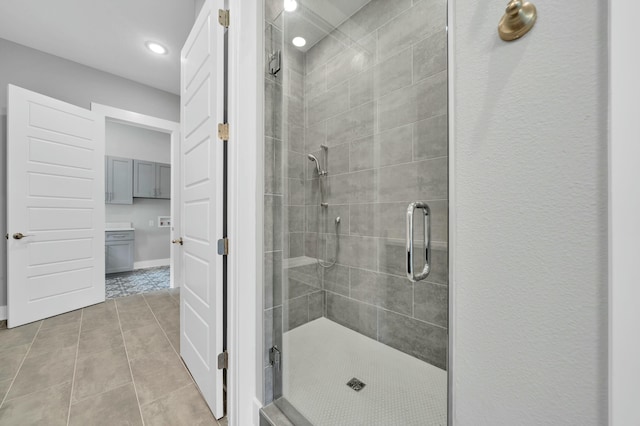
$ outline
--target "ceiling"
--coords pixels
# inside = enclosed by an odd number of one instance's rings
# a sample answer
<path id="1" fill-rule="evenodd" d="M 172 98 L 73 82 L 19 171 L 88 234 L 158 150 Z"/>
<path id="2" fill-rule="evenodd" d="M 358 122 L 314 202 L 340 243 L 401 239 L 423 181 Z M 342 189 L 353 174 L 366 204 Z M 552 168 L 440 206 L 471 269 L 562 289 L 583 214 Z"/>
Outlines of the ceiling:
<path id="1" fill-rule="evenodd" d="M 195 0 L 0 0 L 0 38 L 14 42 L 169 92 L 179 95 L 180 50 L 186 39 L 195 17 Z M 168 54 L 160 56 L 150 53 L 145 46 L 147 40 L 158 41 L 169 49 Z"/>
<path id="2" fill-rule="evenodd" d="M 298 49 L 302 51 L 307 51 L 328 34 L 339 26 L 371 0 L 298 0 L 298 8 L 292 12 L 284 12 L 284 20 L 285 41 L 290 42 L 294 37 L 299 36 L 304 37 L 307 43 L 304 47 Z"/>

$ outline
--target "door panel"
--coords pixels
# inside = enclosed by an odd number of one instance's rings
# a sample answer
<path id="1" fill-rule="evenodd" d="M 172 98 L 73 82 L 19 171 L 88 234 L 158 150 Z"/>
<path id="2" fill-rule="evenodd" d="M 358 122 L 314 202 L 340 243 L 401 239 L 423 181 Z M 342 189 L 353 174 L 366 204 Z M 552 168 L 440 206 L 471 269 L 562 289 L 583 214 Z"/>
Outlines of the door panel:
<path id="1" fill-rule="evenodd" d="M 103 258 L 104 236 L 104 140 L 93 112 L 9 84 L 8 99 L 7 186 L 8 190 L 7 223 L 9 237 L 7 241 L 8 279 L 8 326 L 13 327 L 104 301 L 104 262 Z M 25 236 L 20 239 L 12 238 L 17 232 Z"/>
<path id="2" fill-rule="evenodd" d="M 222 257 L 217 255 L 216 240 L 222 237 L 223 193 L 223 144 L 210 136 L 217 134 L 217 125 L 223 119 L 223 28 L 217 24 L 218 9 L 225 8 L 222 0 L 207 0 L 182 50 L 181 97 L 181 118 L 182 132 L 181 155 L 181 191 L 182 233 L 184 243 L 182 247 L 183 271 L 181 294 L 181 355 L 215 416 L 220 419 L 224 414 L 222 371 L 217 369 L 217 355 L 223 351 Z"/>

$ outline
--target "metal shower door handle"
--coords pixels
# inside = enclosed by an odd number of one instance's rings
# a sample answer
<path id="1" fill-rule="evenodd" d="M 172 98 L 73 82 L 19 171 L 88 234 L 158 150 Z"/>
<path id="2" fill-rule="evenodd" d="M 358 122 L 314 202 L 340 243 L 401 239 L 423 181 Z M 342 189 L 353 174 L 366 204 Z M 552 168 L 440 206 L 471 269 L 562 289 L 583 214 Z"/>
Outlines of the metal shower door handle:
<path id="1" fill-rule="evenodd" d="M 428 204 L 421 202 L 413 202 L 407 207 L 406 226 L 406 258 L 407 276 L 412 282 L 416 282 L 425 279 L 430 273 L 430 210 Z M 416 275 L 413 264 L 414 258 L 414 231 L 413 220 L 415 209 L 420 209 L 423 211 L 424 229 L 424 254 L 425 264 L 420 274 Z"/>

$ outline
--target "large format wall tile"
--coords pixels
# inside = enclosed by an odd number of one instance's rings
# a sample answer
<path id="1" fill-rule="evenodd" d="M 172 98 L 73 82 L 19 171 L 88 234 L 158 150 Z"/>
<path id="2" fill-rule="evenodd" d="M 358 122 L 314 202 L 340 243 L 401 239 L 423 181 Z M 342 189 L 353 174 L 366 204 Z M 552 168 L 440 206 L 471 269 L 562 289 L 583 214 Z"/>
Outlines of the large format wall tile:
<path id="1" fill-rule="evenodd" d="M 304 95 L 306 99 L 310 99 L 315 97 L 320 94 L 325 92 L 327 88 L 326 75 L 326 65 L 323 64 L 311 72 L 306 75 L 304 81 L 305 86 L 305 90 Z"/>
<path id="2" fill-rule="evenodd" d="M 419 319 L 434 324 L 444 327 L 448 327 L 448 287 L 446 286 L 435 284 L 425 281 L 421 281 L 414 284 L 415 288 L 414 299 L 414 316 Z"/>
<path id="3" fill-rule="evenodd" d="M 326 120 L 328 118 L 347 111 L 349 107 L 348 90 L 348 83 L 346 83 L 336 86 L 321 94 L 313 98 L 307 100 L 308 109 L 307 114 L 307 120 L 310 125 L 316 123 Z"/>
<path id="4" fill-rule="evenodd" d="M 336 244 L 339 243 L 339 247 L 337 259 L 339 264 L 372 270 L 376 270 L 377 246 L 377 239 L 368 237 L 348 236 L 340 236 L 336 238 L 336 235 L 327 234 L 327 253 L 333 254 L 336 250 Z"/>
<path id="5" fill-rule="evenodd" d="M 417 43 L 413 47 L 413 75 L 414 81 L 418 81 L 447 69 L 446 31 L 441 31 Z"/>
<path id="6" fill-rule="evenodd" d="M 345 44 L 337 38 L 338 34 L 329 34 L 307 51 L 306 55 L 306 71 L 309 72 L 313 71 L 317 67 L 326 63 L 330 59 L 339 53 L 344 49 Z"/>
<path id="7" fill-rule="evenodd" d="M 324 270 L 324 277 L 323 281 L 325 290 L 345 296 L 349 296 L 350 290 L 350 276 L 349 278 L 350 268 L 336 263 L 334 267 Z"/>
<path id="8" fill-rule="evenodd" d="M 375 200 L 377 196 L 376 185 L 376 180 L 377 170 L 367 170 L 365 171 L 335 176 L 330 176 L 326 179 L 327 187 L 327 191 L 329 194 L 328 200 L 333 204 L 341 204 L 365 202 L 370 202 Z"/>
<path id="9" fill-rule="evenodd" d="M 266 194 L 283 194 L 282 159 L 282 144 L 280 140 L 269 137 L 265 137 L 264 162 L 264 190 Z"/>
<path id="10" fill-rule="evenodd" d="M 264 308 L 268 309 L 274 306 L 278 306 L 282 304 L 282 251 L 264 252 L 264 264 L 263 268 L 264 284 L 263 290 Z"/>
<path id="11" fill-rule="evenodd" d="M 379 99 L 378 118 L 378 123 L 379 131 L 383 131 L 446 113 L 447 109 L 447 91 L 446 72 L 445 71 L 425 79 L 418 83 L 397 90 Z"/>
<path id="12" fill-rule="evenodd" d="M 448 155 L 448 128 L 447 115 L 443 114 L 419 121 L 413 124 L 413 158 L 415 161 L 446 156 Z"/>
<path id="13" fill-rule="evenodd" d="M 401 165 L 382 168 L 378 171 L 379 185 L 378 201 L 384 202 L 414 200 L 446 199 L 448 194 L 448 181 L 447 177 L 448 163 L 447 157 Z"/>
<path id="14" fill-rule="evenodd" d="M 409 125 L 383 132 L 371 137 L 367 137 L 351 142 L 350 147 L 349 158 L 351 165 L 351 171 L 355 171 L 407 163 L 412 161 L 413 153 L 412 138 L 413 128 Z"/>
<path id="15" fill-rule="evenodd" d="M 374 98 L 374 70 L 373 67 L 361 72 L 349 80 L 349 103 L 350 109 L 366 103 L 371 102 Z"/>
<path id="16" fill-rule="evenodd" d="M 444 30 L 446 26 L 446 2 L 441 0 L 422 0 L 413 7 L 392 20 L 380 28 L 378 32 L 379 53 L 381 57 L 388 57 L 396 51 L 419 41 L 427 36 L 435 33 Z"/>
<path id="17" fill-rule="evenodd" d="M 375 102 L 371 102 L 334 116 L 327 121 L 327 145 L 331 147 L 340 144 L 347 142 L 373 134 L 375 126 L 376 106 Z"/>
<path id="18" fill-rule="evenodd" d="M 373 55 L 365 50 L 357 47 L 347 47 L 327 62 L 326 76 L 327 80 L 327 87 L 330 88 L 347 80 L 355 74 L 368 68 L 372 65 Z"/>
<path id="19" fill-rule="evenodd" d="M 265 81 L 265 109 L 264 113 L 265 129 L 265 135 L 271 137 L 282 139 L 282 124 L 283 100 L 282 85 L 278 82 L 267 79 Z"/>
<path id="20" fill-rule="evenodd" d="M 326 296 L 327 310 L 327 318 L 373 339 L 377 339 L 377 316 L 376 307 L 368 304 L 363 303 L 338 295 L 328 292 Z"/>
<path id="21" fill-rule="evenodd" d="M 448 338 L 446 329 L 433 325 L 402 315 L 389 311 L 380 308 L 378 312 L 379 318 L 379 340 L 383 343 L 402 351 L 422 360 L 430 363 L 440 368 L 446 369 L 447 347 L 447 340 Z"/>
<path id="22" fill-rule="evenodd" d="M 265 195 L 264 200 L 264 249 L 267 251 L 282 250 L 282 242 L 283 232 L 281 218 L 283 213 L 282 196 L 270 195 Z"/>
<path id="23" fill-rule="evenodd" d="M 344 23 L 341 28 L 348 33 L 352 39 L 359 39 L 373 31 L 403 11 L 411 7 L 411 0 L 396 0 L 392 1 L 386 0 L 372 0 Z"/>
<path id="24" fill-rule="evenodd" d="M 412 48 L 408 48 L 395 55 L 390 57 L 375 66 L 374 92 L 376 93 L 376 97 L 383 96 L 397 89 L 408 86 L 412 84 L 413 67 L 412 62 Z"/>

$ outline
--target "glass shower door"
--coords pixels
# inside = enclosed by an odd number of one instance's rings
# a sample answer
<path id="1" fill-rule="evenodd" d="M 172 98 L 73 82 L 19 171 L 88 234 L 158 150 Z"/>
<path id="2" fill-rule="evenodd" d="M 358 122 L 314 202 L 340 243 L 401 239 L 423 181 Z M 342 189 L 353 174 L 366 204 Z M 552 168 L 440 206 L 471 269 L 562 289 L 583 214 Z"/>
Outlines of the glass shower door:
<path id="1" fill-rule="evenodd" d="M 447 421 L 448 285 L 448 187 L 446 2 L 425 0 L 299 0 L 265 1 L 265 217 L 264 242 L 265 405 L 273 401 L 296 424 L 330 425 L 353 424 L 445 425 Z M 427 276 L 415 281 L 407 277 L 408 207 L 418 202 L 413 218 L 413 268 L 422 273 L 427 251 L 430 265 Z M 425 242 L 423 224 L 428 223 L 430 231 Z"/>

